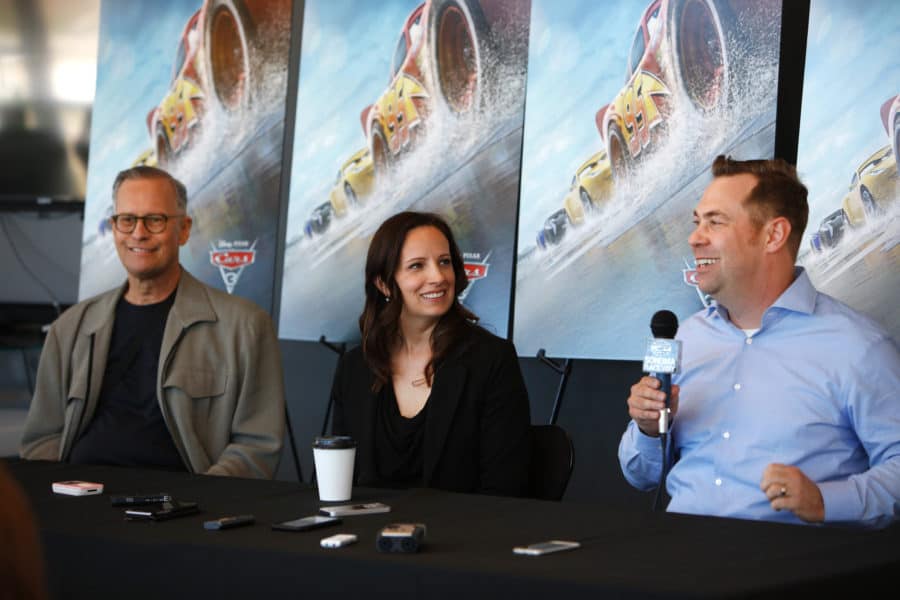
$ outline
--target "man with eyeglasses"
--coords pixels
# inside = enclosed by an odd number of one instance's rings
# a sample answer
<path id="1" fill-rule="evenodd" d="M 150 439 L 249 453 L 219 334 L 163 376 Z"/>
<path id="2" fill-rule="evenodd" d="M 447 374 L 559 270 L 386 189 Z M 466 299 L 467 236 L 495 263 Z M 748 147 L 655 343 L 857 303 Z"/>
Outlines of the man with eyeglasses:
<path id="1" fill-rule="evenodd" d="M 21 449 L 22 458 L 157 468 L 221 475 L 271 478 L 279 458 L 284 432 L 284 395 L 280 353 L 271 318 L 253 303 L 211 288 L 194 279 L 178 262 L 179 247 L 188 242 L 192 221 L 186 213 L 187 197 L 185 186 L 166 172 L 153 167 L 137 166 L 119 173 L 112 188 L 115 212 L 110 218 L 117 251 L 128 277 L 123 286 L 74 305 L 52 325 L 43 348 L 34 395 L 25 426 Z"/>

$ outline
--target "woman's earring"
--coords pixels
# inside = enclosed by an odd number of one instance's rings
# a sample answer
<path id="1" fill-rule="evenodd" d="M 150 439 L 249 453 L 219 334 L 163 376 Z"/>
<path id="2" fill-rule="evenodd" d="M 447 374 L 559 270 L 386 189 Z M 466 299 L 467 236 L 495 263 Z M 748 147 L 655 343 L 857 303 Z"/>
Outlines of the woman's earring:
<path id="1" fill-rule="evenodd" d="M 384 299 L 386 303 L 390 302 L 390 297 L 386 295 L 385 294 Z"/>

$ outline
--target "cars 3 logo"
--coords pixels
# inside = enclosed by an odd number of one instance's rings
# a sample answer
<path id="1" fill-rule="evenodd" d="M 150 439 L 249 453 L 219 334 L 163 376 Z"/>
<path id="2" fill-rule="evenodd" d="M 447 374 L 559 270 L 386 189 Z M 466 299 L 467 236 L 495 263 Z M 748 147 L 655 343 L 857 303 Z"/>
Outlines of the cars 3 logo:
<path id="1" fill-rule="evenodd" d="M 464 267 L 469 284 L 466 288 L 460 295 L 459 299 L 462 301 L 472 289 L 474 282 L 487 277 L 489 266 L 490 251 L 482 258 L 481 253 L 464 253 Z"/>
<path id="2" fill-rule="evenodd" d="M 219 240 L 217 244 L 211 244 L 210 259 L 212 265 L 218 268 L 228 293 L 232 294 L 244 269 L 254 263 L 256 254 L 255 248 L 256 240 L 251 243 L 247 241 L 231 241 Z"/>

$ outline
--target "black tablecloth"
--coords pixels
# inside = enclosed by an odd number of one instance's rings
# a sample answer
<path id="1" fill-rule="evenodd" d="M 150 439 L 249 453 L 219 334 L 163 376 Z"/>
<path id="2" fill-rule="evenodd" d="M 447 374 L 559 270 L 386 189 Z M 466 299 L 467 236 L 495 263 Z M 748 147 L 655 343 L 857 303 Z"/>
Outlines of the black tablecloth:
<path id="1" fill-rule="evenodd" d="M 325 592 L 348 598 L 406 598 L 545 597 L 568 593 L 570 597 L 747 597 L 802 591 L 867 593 L 879 583 L 891 583 L 900 569 L 900 526 L 874 532 L 653 513 L 644 506 L 628 511 L 589 504 L 551 502 L 447 493 L 431 490 L 354 490 L 354 502 L 381 500 L 393 507 L 391 513 L 349 517 L 339 526 L 298 533 L 271 531 L 271 523 L 316 513 L 320 505 L 314 489 L 292 483 L 250 480 L 144 470 L 12 460 L 8 466 L 30 497 L 41 528 L 51 588 L 57 597 L 171 598 L 176 597 L 296 597 Z M 110 495 L 142 492 L 169 492 L 178 499 L 198 501 L 203 513 L 164 522 L 125 522 L 122 509 L 110 506 Z M 419 555 L 381 554 L 374 548 L 377 531 L 390 522 L 421 522 L 427 525 L 426 547 Z M 552 539 L 582 540 L 582 549 L 537 557 L 514 556 L 511 547 Z M 71 497 L 51 493 L 51 482 L 76 479 L 105 483 L 103 496 Z M 256 515 L 256 525 L 221 531 L 204 531 L 202 523 L 210 518 L 248 513 Z M 360 543 L 340 549 L 322 549 L 320 538 L 342 532 L 358 534 Z"/>

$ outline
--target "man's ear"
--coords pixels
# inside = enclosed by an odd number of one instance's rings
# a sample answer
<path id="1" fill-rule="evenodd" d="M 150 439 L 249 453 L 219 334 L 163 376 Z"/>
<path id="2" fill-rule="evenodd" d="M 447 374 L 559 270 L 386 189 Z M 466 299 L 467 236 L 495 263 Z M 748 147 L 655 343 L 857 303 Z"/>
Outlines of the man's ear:
<path id="1" fill-rule="evenodd" d="M 376 287 L 385 297 L 390 298 L 390 291 L 381 278 L 382 277 L 376 277 L 375 282 L 374 281 Z"/>
<path id="2" fill-rule="evenodd" d="M 187 242 L 190 236 L 191 229 L 192 225 L 192 218 L 188 216 L 184 216 L 181 220 L 181 229 L 179 233 L 179 245 L 184 246 Z"/>
<path id="3" fill-rule="evenodd" d="M 773 253 L 779 251 L 787 242 L 790 236 L 792 228 L 789 220 L 782 216 L 771 219 L 766 227 L 766 252 Z"/>

